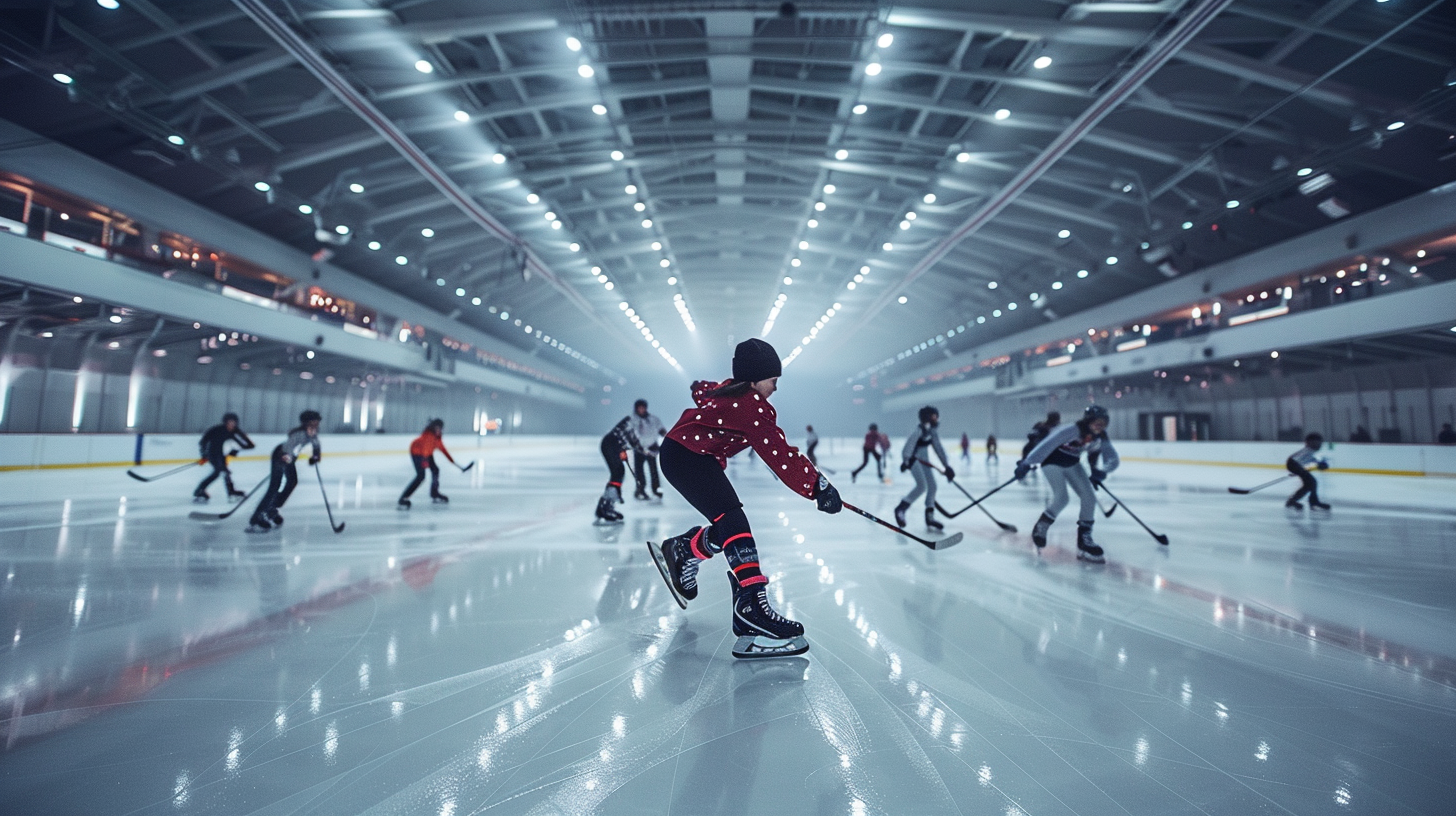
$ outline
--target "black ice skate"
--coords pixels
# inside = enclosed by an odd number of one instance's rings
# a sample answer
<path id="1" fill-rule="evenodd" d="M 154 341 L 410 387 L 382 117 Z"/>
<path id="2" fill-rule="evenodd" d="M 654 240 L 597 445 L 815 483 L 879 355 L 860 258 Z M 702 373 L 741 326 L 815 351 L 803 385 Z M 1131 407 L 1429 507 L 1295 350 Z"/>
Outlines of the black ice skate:
<path id="1" fill-rule="evenodd" d="M 410 510 L 412 505 L 409 499 L 402 498 L 397 501 L 397 509 L 401 511 L 406 511 Z"/>
<path id="2" fill-rule="evenodd" d="M 1054 521 L 1053 517 L 1045 513 L 1043 513 L 1035 524 L 1031 533 L 1032 540 L 1038 549 L 1044 548 L 1047 543 L 1047 534 L 1051 525 Z"/>
<path id="3" fill-rule="evenodd" d="M 648 501 L 649 497 L 644 488 L 638 487 L 634 493 L 634 499 L 641 501 Z"/>
<path id="4" fill-rule="evenodd" d="M 925 524 L 928 529 L 938 532 L 944 530 L 944 526 L 934 517 L 934 508 L 926 508 L 925 513 Z"/>
<path id="5" fill-rule="evenodd" d="M 247 494 L 241 491 L 233 490 L 229 490 L 228 495 L 229 500 L 235 503 L 241 501 L 247 497 Z"/>
<path id="6" fill-rule="evenodd" d="M 274 527 L 282 527 L 284 523 L 284 519 L 276 508 L 268 511 L 267 516 L 268 519 Z"/>
<path id="7" fill-rule="evenodd" d="M 272 526 L 265 517 L 259 514 L 255 514 L 250 520 L 249 526 L 245 529 L 247 533 L 264 533 L 271 530 Z"/>
<path id="8" fill-rule="evenodd" d="M 906 512 L 910 507 L 910 503 L 902 501 L 898 504 L 894 510 L 894 515 L 896 522 L 899 527 L 904 528 L 907 523 Z"/>
<path id="9" fill-rule="evenodd" d="M 747 587 L 741 586 L 730 571 L 728 575 L 733 593 L 733 632 L 738 637 L 731 651 L 735 658 L 749 659 L 794 656 L 808 651 L 810 645 L 803 636 L 804 628 L 800 623 L 782 617 L 770 605 L 766 592 L 766 582 Z"/>
<path id="10" fill-rule="evenodd" d="M 1285 507 L 1298 510 L 1303 510 L 1303 504 L 1299 501 L 1293 498 L 1291 498 L 1285 502 Z"/>
<path id="11" fill-rule="evenodd" d="M 1097 564 L 1105 563 L 1104 552 L 1102 548 L 1094 543 L 1091 532 L 1091 525 L 1079 523 L 1077 534 L 1078 559 Z"/>
<path id="12" fill-rule="evenodd" d="M 1317 500 L 1311 499 L 1309 504 L 1311 509 L 1314 510 L 1328 511 L 1331 509 L 1330 505 Z"/>
<path id="13" fill-rule="evenodd" d="M 660 544 L 648 541 L 647 546 L 659 571 L 681 609 L 686 609 L 688 602 L 696 598 L 698 591 L 696 577 L 701 560 L 693 555 L 691 544 L 693 538 L 703 533 L 705 528 L 695 526 L 683 534 L 666 539 Z"/>
<path id="14" fill-rule="evenodd" d="M 204 491 L 198 491 L 193 494 L 192 501 L 199 504 L 204 504 L 209 502 L 210 498 L 209 494 Z"/>
<path id="15" fill-rule="evenodd" d="M 596 509 L 594 523 L 599 525 L 620 523 L 623 519 L 622 515 L 614 510 L 612 500 L 604 496 L 600 499 Z"/>
<path id="16" fill-rule="evenodd" d="M 450 499 L 446 495 L 438 493 L 431 495 L 432 503 L 437 504 L 448 504 Z"/>

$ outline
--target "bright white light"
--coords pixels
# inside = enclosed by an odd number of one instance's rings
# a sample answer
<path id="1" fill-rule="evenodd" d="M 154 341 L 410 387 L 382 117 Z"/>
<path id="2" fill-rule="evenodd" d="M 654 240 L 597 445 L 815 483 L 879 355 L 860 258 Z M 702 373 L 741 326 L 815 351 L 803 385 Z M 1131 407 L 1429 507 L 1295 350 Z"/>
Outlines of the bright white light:
<path id="1" fill-rule="evenodd" d="M 503 164 L 508 158 L 502 153 L 496 152 L 498 153 L 493 154 L 492 159 L 493 163 L 498 164 Z"/>
<path id="2" fill-rule="evenodd" d="M 456 121 L 464 123 L 470 121 L 470 114 L 463 110 L 456 110 L 453 115 Z"/>
<path id="3" fill-rule="evenodd" d="M 909 221 L 914 221 L 918 217 L 916 212 L 912 211 L 908 211 L 905 215 L 905 219 Z"/>
<path id="4" fill-rule="evenodd" d="M 652 241 L 651 248 L 655 251 L 659 251 L 662 249 L 662 245 L 660 241 Z"/>
<path id="5" fill-rule="evenodd" d="M 1403 121 L 1394 121 L 1387 125 L 1386 128 L 1389 131 L 1395 131 L 1402 128 L 1407 124 Z"/>
<path id="6" fill-rule="evenodd" d="M 653 225 L 652 219 L 644 219 L 641 223 L 642 227 L 650 229 Z"/>
<path id="7" fill-rule="evenodd" d="M 259 181 L 254 184 L 255 189 L 261 192 L 267 192 L 272 189 L 270 184 L 263 181 Z"/>
<path id="8" fill-rule="evenodd" d="M 927 204 L 932 204 L 936 201 L 937 197 L 934 193 L 928 193 L 923 196 L 923 202 Z"/>
<path id="9" fill-rule="evenodd" d="M 619 150 L 613 150 L 610 154 L 611 159 L 614 161 L 619 161 L 623 160 L 625 156 L 623 152 Z"/>
<path id="10" fill-rule="evenodd" d="M 1048 67 L 1052 64 L 1052 58 L 1048 56 L 1039 56 L 1033 63 L 1033 67 L 1036 69 L 1044 69 Z"/>
<path id="11" fill-rule="evenodd" d="M 1313 169 L 1309 167 L 1304 167 L 1295 172 L 1298 177 L 1305 177 L 1309 175 L 1313 172 Z"/>
<path id="12" fill-rule="evenodd" d="M 429 61 L 422 59 L 415 62 L 414 66 L 416 70 L 422 73 L 427 74 L 433 73 L 434 67 Z"/>
<path id="13" fill-rule="evenodd" d="M 629 195 L 633 195 L 637 193 L 638 189 L 635 184 L 629 184 L 624 187 L 624 192 Z"/>
<path id="14" fill-rule="evenodd" d="M 1070 230 L 1063 229 L 1058 232 L 1058 238 L 1063 239 L 1068 239 L 1071 235 Z"/>
<path id="15" fill-rule="evenodd" d="M 969 153 L 961 152 L 956 157 L 956 161 L 960 163 L 965 163 L 969 162 L 971 157 Z"/>
<path id="16" fill-rule="evenodd" d="M 395 263 L 402 266 L 408 263 L 407 257 L 403 255 L 400 255 L 395 257 Z"/>
<path id="17" fill-rule="evenodd" d="M 892 242 L 886 242 L 882 244 L 883 251 L 892 251 L 894 247 Z"/>
<path id="18" fill-rule="evenodd" d="M 362 184 L 355 182 L 357 183 L 351 183 L 348 188 L 350 191 L 356 194 L 361 194 L 366 190 Z"/>
<path id="19" fill-rule="evenodd" d="M 815 203 L 814 209 L 821 212 L 825 210 L 827 206 L 824 202 L 820 201 Z"/>
<path id="20" fill-rule="evenodd" d="M 667 280 L 668 285 L 672 286 L 677 284 L 677 278 L 674 276 L 670 276 Z"/>
<path id="21" fill-rule="evenodd" d="M 861 115 L 867 112 L 867 105 L 861 103 L 855 105 L 852 110 L 853 115 Z"/>
<path id="22" fill-rule="evenodd" d="M 298 208 L 299 212 L 306 215 L 313 213 L 313 209 L 311 205 L 305 204 L 301 204 Z"/>
<path id="23" fill-rule="evenodd" d="M 1077 272 L 1077 278 L 1084 278 L 1088 277 L 1088 270 L 1082 269 Z"/>
<path id="24" fill-rule="evenodd" d="M 577 252 L 580 251 L 580 244 L 577 242 L 571 242 L 568 246 L 569 250 L 573 252 Z"/>
<path id="25" fill-rule="evenodd" d="M 807 227 L 811 229 L 817 228 L 819 226 L 819 222 L 815 219 L 809 219 L 807 223 Z"/>
<path id="26" fill-rule="evenodd" d="M 987 285 L 988 289 L 992 289 L 993 290 L 997 288 L 999 284 L 995 281 L 990 281 Z"/>
<path id="27" fill-rule="evenodd" d="M 1005 120 L 1012 114 L 1008 109 L 1003 108 L 996 110 L 993 117 L 997 120 Z"/>
<path id="28" fill-rule="evenodd" d="M 590 78 L 594 76 L 594 68 L 588 64 L 583 64 L 578 67 L 578 74 L 583 78 Z"/>
<path id="29" fill-rule="evenodd" d="M 847 159 L 849 154 L 846 149 L 840 149 L 836 151 L 835 156 L 836 159 L 842 161 Z"/>
<path id="30" fill-rule="evenodd" d="M 57 72 L 53 74 L 53 79 L 54 79 L 61 84 L 66 85 L 71 85 L 74 81 L 73 77 L 63 72 Z"/>
<path id="31" fill-rule="evenodd" d="M 807 250 L 809 246 L 808 242 L 802 239 L 798 244 L 799 250 Z"/>
<path id="32" fill-rule="evenodd" d="M 1186 221 L 1181 225 L 1182 229 L 1187 230 L 1191 229 L 1195 225 L 1190 221 Z"/>
<path id="33" fill-rule="evenodd" d="M 556 221 L 557 215 L 552 211 L 548 211 L 543 214 L 544 218 L 549 221 Z"/>
<path id="34" fill-rule="evenodd" d="M 787 286 L 788 285 L 792 285 L 793 281 L 792 277 L 786 276 L 783 279 L 783 284 Z"/>
<path id="35" fill-rule="evenodd" d="M 340 224 L 335 227 L 334 231 L 340 235 L 345 235 L 349 234 L 350 228 L 344 224 Z"/>
<path id="36" fill-rule="evenodd" d="M 477 297 L 473 297 L 471 300 L 472 305 L 478 306 L 481 305 L 481 298 Z"/>
<path id="37" fill-rule="evenodd" d="M 801 266 L 802 261 L 798 258 L 793 258 L 790 262 L 791 266 L 796 268 Z"/>
<path id="38" fill-rule="evenodd" d="M 597 103 L 592 106 L 593 113 L 600 116 L 607 114 L 607 107 L 599 103 Z"/>
<path id="39" fill-rule="evenodd" d="M 835 185 L 831 184 L 827 184 L 823 186 L 823 191 L 826 195 L 835 193 L 837 189 Z"/>
<path id="40" fill-rule="evenodd" d="M 374 251 L 381 249 L 382 245 L 379 241 L 375 240 L 367 243 L 367 248 Z"/>
<path id="41" fill-rule="evenodd" d="M 565 41 L 568 49 L 574 52 L 581 51 L 582 45 L 579 39 L 573 36 L 568 36 Z"/>
<path id="42" fill-rule="evenodd" d="M 864 73 L 869 76 L 876 76 L 880 74 L 882 69 L 882 65 L 876 62 L 871 62 L 865 66 Z"/>
<path id="43" fill-rule="evenodd" d="M 660 267 L 665 268 L 669 267 L 671 263 L 669 259 L 664 258 L 659 261 Z"/>
<path id="44" fill-rule="evenodd" d="M 902 295 L 898 299 L 899 304 L 907 304 L 908 298 Z"/>
<path id="45" fill-rule="evenodd" d="M 1279 356 L 1279 352 L 1277 351 L 1272 351 L 1270 355 L 1272 359 L 1277 359 Z"/>
<path id="46" fill-rule="evenodd" d="M 97 0 L 97 4 L 101 7 L 110 10 L 115 10 L 119 8 L 120 4 L 118 0 Z"/>
<path id="47" fill-rule="evenodd" d="M 427 228 L 422 228 L 420 232 L 422 236 L 426 238 L 430 238 L 434 237 L 435 233 L 433 229 L 426 227 Z"/>
<path id="48" fill-rule="evenodd" d="M 635 211 L 640 212 L 645 211 L 646 207 L 645 203 L 641 202 L 637 202 L 633 205 Z"/>
<path id="49" fill-rule="evenodd" d="M 182 136 L 175 134 L 167 136 L 167 141 L 172 144 L 177 146 L 181 146 L 185 144 L 185 140 Z"/>
<path id="50" fill-rule="evenodd" d="M 1109 256 L 1106 260 L 1106 264 L 1110 266 L 1118 263 L 1119 259 L 1115 256 Z"/>
<path id="51" fill-rule="evenodd" d="M 1227 209 L 1237 209 L 1240 205 L 1240 200 L 1232 199 L 1227 201 L 1225 205 Z"/>
<path id="52" fill-rule="evenodd" d="M 888 48 L 893 43 L 894 37 L 892 33 L 887 32 L 880 35 L 877 40 L 877 46 L 880 48 Z"/>

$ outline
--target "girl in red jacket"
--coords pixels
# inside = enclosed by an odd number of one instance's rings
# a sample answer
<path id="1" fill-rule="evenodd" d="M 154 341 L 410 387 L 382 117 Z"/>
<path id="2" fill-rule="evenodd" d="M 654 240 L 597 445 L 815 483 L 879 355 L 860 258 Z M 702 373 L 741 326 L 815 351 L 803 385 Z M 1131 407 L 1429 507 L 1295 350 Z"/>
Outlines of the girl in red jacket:
<path id="1" fill-rule="evenodd" d="M 696 408 L 686 410 L 663 441 L 659 455 L 662 473 L 669 483 L 711 522 L 657 544 L 647 542 L 655 563 L 681 608 L 697 596 L 696 574 L 700 563 L 724 552 L 733 598 L 734 657 L 746 658 L 775 657 L 801 654 L 809 649 L 802 624 L 780 616 L 770 605 L 766 592 L 768 580 L 761 569 L 752 532 L 741 502 L 725 473 L 727 459 L 751 446 L 787 487 L 815 501 L 822 512 L 837 513 L 843 508 L 837 491 L 798 450 L 788 445 L 784 432 L 776 425 L 776 412 L 767 400 L 776 390 L 782 364 L 772 346 L 756 338 L 737 344 L 732 364 L 733 378 L 719 383 L 700 381 L 691 385 Z"/>
<path id="2" fill-rule="evenodd" d="M 420 436 L 411 442 L 409 451 L 415 471 L 415 477 L 405 489 L 398 502 L 398 509 L 407 510 L 411 508 L 410 496 L 423 483 L 426 468 L 430 470 L 431 478 L 430 495 L 434 503 L 448 503 L 449 499 L 439 491 L 439 470 L 433 456 L 434 451 L 439 449 L 453 465 L 455 461 L 443 444 L 442 437 L 444 422 L 439 418 L 430 420 Z"/>

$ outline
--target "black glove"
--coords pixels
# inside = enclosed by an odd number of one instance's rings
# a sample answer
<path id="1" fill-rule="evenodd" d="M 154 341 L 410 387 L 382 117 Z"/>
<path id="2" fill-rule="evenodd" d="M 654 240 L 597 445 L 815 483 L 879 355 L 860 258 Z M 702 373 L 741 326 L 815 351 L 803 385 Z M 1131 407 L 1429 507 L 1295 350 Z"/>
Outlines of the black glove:
<path id="1" fill-rule="evenodd" d="M 945 477 L 948 481 L 954 481 L 955 473 L 952 467 L 946 465 L 944 469 L 944 473 Z"/>
<path id="2" fill-rule="evenodd" d="M 1014 471 L 1014 478 L 1016 481 L 1020 481 L 1031 471 L 1032 466 L 1023 460 L 1017 462 Z"/>
<path id="3" fill-rule="evenodd" d="M 227 452 L 225 456 L 229 458 L 239 456 L 239 450 L 235 448 Z"/>
<path id="4" fill-rule="evenodd" d="M 1321 459 L 1317 464 L 1318 469 L 1322 471 L 1329 469 L 1329 465 L 1327 461 Z"/>
<path id="5" fill-rule="evenodd" d="M 1108 473 L 1098 468 L 1095 467 L 1091 469 L 1090 482 L 1096 488 L 1100 487 L 1102 483 L 1107 477 Z"/>
<path id="6" fill-rule="evenodd" d="M 816 500 L 818 509 L 822 512 L 836 514 L 842 510 L 843 504 L 837 491 L 821 473 L 817 481 L 813 498 Z"/>
<path id="7" fill-rule="evenodd" d="M 901 472 L 906 472 L 910 470 L 913 464 L 908 460 L 904 460 L 901 464 L 900 469 Z"/>
<path id="8" fill-rule="evenodd" d="M 319 462 L 322 457 L 318 455 L 314 455 L 308 460 L 308 464 L 312 466 L 316 466 Z"/>
<path id="9" fill-rule="evenodd" d="M 660 445 L 654 444 L 647 449 L 648 455 L 655 457 L 659 454 L 660 450 Z"/>

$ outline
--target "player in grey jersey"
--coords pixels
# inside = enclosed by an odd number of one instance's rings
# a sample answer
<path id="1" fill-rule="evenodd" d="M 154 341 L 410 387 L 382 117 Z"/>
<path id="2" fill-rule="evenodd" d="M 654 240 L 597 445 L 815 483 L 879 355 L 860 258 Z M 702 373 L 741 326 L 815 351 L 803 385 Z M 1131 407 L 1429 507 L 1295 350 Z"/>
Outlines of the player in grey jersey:
<path id="1" fill-rule="evenodd" d="M 1303 506 L 1299 500 L 1308 495 L 1311 510 L 1329 510 L 1331 506 L 1320 501 L 1317 490 L 1318 485 L 1308 468 L 1313 465 L 1320 470 L 1328 470 L 1328 462 L 1317 457 L 1317 453 L 1322 449 L 1324 442 L 1322 435 L 1310 432 L 1305 439 L 1305 446 L 1290 456 L 1286 461 L 1287 470 L 1300 478 L 1302 485 L 1286 502 L 1286 507 L 1303 510 Z"/>
<path id="2" fill-rule="evenodd" d="M 282 526 L 283 519 L 279 511 L 295 488 L 298 480 L 296 464 L 298 456 L 306 449 L 311 449 L 309 465 L 316 465 L 321 457 L 321 448 L 317 437 L 322 416 L 315 410 L 306 410 L 299 415 L 300 425 L 290 430 L 284 442 L 275 447 L 271 456 L 271 469 L 268 487 L 259 505 L 250 520 L 248 532 L 266 532 L 274 526 Z"/>
<path id="3" fill-rule="evenodd" d="M 646 491 L 647 479 L 643 469 L 649 470 L 653 497 L 662 498 L 657 458 L 661 440 L 666 434 L 666 430 L 659 418 L 649 413 L 646 399 L 638 399 L 634 405 L 634 413 L 627 418 L 630 428 L 642 447 L 634 451 L 633 472 L 636 485 L 634 498 L 645 501 L 650 498 Z"/>
<path id="4" fill-rule="evenodd" d="M 1048 529 L 1068 502 L 1068 485 L 1077 493 L 1080 501 L 1077 535 L 1078 558 L 1095 563 L 1104 563 L 1103 549 L 1094 542 L 1091 533 L 1097 506 L 1093 490 L 1121 463 L 1105 431 L 1110 417 L 1102 406 L 1092 405 L 1085 410 L 1083 418 L 1072 424 L 1052 428 L 1016 466 L 1015 478 L 1020 481 L 1035 465 L 1042 465 L 1041 470 L 1052 490 L 1052 497 L 1032 530 L 1033 543 L 1039 548 L 1045 547 Z M 1081 454 L 1087 452 L 1091 471 L 1090 477 L 1081 465 Z"/>
<path id="5" fill-rule="evenodd" d="M 939 412 L 932 405 L 920 408 L 918 415 L 919 424 L 915 432 L 910 435 L 902 451 L 901 471 L 910 471 L 916 486 L 901 501 L 894 511 L 897 524 L 903 528 L 906 523 L 906 513 L 913 503 L 921 494 L 925 494 L 925 525 L 932 530 L 942 530 L 943 526 L 934 518 L 936 487 L 933 471 L 928 464 L 929 449 L 933 448 L 939 456 L 948 480 L 954 480 L 954 472 L 938 434 Z"/>

